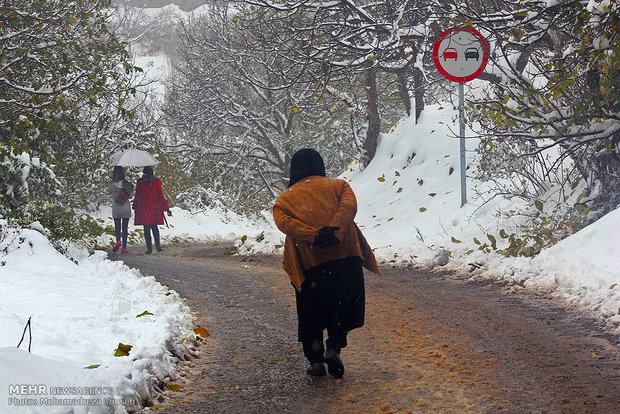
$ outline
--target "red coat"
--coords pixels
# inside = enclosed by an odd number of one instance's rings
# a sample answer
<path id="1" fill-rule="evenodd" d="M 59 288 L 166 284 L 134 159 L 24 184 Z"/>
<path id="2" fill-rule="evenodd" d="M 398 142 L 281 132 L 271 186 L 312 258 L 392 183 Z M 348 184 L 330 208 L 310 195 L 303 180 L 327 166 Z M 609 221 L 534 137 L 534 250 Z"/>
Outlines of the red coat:
<path id="1" fill-rule="evenodd" d="M 137 182 L 133 207 L 135 211 L 135 216 L 134 225 L 160 225 L 164 224 L 164 217 L 163 212 L 169 209 L 168 201 L 163 196 L 162 184 L 160 180 L 155 178 L 153 182 L 149 183 L 140 178 Z"/>

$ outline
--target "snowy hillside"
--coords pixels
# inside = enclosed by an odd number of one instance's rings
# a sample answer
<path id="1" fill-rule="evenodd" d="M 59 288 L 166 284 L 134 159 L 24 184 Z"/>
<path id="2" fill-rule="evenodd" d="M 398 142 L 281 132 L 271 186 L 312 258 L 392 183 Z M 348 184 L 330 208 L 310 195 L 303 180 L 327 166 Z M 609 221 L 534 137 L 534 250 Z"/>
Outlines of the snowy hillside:
<path id="1" fill-rule="evenodd" d="M 496 235 L 498 248 L 506 247 L 508 243 L 497 236 L 503 228 L 508 232 L 514 230 L 516 218 L 499 219 L 497 213 L 527 208 L 524 204 L 498 197 L 485 204 L 475 193 L 485 194 L 486 189 L 484 184 L 468 178 L 468 203 L 461 209 L 460 203 L 459 147 L 452 131 L 459 130 L 455 110 L 432 105 L 426 109 L 417 126 L 408 118 L 395 127 L 392 133 L 382 135 L 375 158 L 364 171 L 346 171 L 342 177 L 349 180 L 358 198 L 358 214 L 356 219 L 377 254 L 383 261 L 431 268 L 445 263 L 445 269 L 458 270 L 469 277 L 499 279 L 509 282 L 515 290 L 528 288 L 558 296 L 581 309 L 586 309 L 606 319 L 620 334 L 620 287 L 613 286 L 620 281 L 620 210 L 619 208 L 588 227 L 562 241 L 533 258 L 508 258 L 495 253 L 483 253 L 474 239 L 488 244 L 488 234 Z M 476 140 L 467 140 L 469 177 L 476 166 L 471 150 L 477 145 Z"/>

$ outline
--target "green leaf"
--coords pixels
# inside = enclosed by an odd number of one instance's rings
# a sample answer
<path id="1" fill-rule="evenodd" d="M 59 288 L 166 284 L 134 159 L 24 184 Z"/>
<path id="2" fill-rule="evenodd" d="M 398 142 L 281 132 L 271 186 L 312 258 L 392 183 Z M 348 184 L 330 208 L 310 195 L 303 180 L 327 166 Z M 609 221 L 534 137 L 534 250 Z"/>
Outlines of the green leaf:
<path id="1" fill-rule="evenodd" d="M 619 284 L 615 283 L 611 285 L 609 289 L 612 290 Z"/>
<path id="2" fill-rule="evenodd" d="M 582 203 L 577 203 L 579 204 L 575 204 L 575 209 L 581 213 L 585 211 L 587 208 L 587 206 L 586 205 Z"/>
<path id="3" fill-rule="evenodd" d="M 396 193 L 398 193 L 402 192 L 403 188 L 402 187 L 398 188 L 398 189 Z"/>
<path id="4" fill-rule="evenodd" d="M 504 229 L 501 229 L 499 233 L 501 238 L 505 239 L 509 237 L 508 236 Z"/>
<path id="5" fill-rule="evenodd" d="M 493 250 L 496 250 L 497 248 L 496 243 L 496 239 L 493 235 L 489 234 L 487 234 L 487 236 L 490 242 L 491 242 L 491 246 Z"/>
<path id="6" fill-rule="evenodd" d="M 99 364 L 93 364 L 95 365 L 91 365 L 84 367 L 82 368 L 84 369 L 95 369 L 99 367 L 101 365 Z"/>
<path id="7" fill-rule="evenodd" d="M 130 351 L 131 350 L 133 346 L 131 345 L 123 344 L 119 342 L 117 349 L 115 351 L 114 356 L 118 357 L 123 356 L 128 356 Z"/>
<path id="8" fill-rule="evenodd" d="M 437 193 L 433 193 L 435 192 L 427 194 L 432 197 L 436 196 Z"/>
<path id="9" fill-rule="evenodd" d="M 582 199 L 586 196 L 586 193 L 584 192 L 582 193 L 578 196 L 578 197 L 576 201 L 576 203 L 580 203 Z"/>
<path id="10" fill-rule="evenodd" d="M 421 185 L 419 186 L 423 185 L 424 181 L 423 179 L 419 179 L 418 181 L 418 185 Z"/>
<path id="11" fill-rule="evenodd" d="M 427 209 L 424 207 L 420 207 L 419 210 L 421 212 L 425 212 Z"/>
<path id="12" fill-rule="evenodd" d="M 247 235 L 243 235 L 241 238 L 242 245 L 243 244 L 243 242 L 244 244 L 247 239 Z"/>
<path id="13" fill-rule="evenodd" d="M 461 241 L 452 236 L 451 239 L 452 242 L 455 243 L 461 243 Z"/>
<path id="14" fill-rule="evenodd" d="M 474 241 L 475 244 L 480 245 L 481 243 L 478 239 L 474 237 L 473 241 Z"/>
<path id="15" fill-rule="evenodd" d="M 535 203 L 536 208 L 540 211 L 542 212 L 543 210 L 543 204 L 540 200 L 536 200 Z"/>
<path id="16" fill-rule="evenodd" d="M 153 315 L 153 314 L 145 310 L 143 313 L 137 315 L 136 318 L 142 317 L 148 315 Z"/>
<path id="17" fill-rule="evenodd" d="M 385 182 L 385 178 L 383 177 L 378 177 L 377 180 L 381 182 Z"/>
<path id="18" fill-rule="evenodd" d="M 388 222 L 394 219 L 392 218 L 394 217 L 390 217 L 388 220 Z"/>

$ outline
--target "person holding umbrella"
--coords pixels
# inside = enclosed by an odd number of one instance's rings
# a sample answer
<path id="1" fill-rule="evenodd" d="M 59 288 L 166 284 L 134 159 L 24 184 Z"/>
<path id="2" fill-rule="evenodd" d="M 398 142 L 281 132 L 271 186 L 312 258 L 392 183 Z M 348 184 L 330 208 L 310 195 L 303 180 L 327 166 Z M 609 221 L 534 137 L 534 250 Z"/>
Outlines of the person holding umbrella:
<path id="1" fill-rule="evenodd" d="M 164 210 L 170 216 L 172 216 L 167 200 L 164 198 L 162 184 L 160 180 L 155 177 L 152 166 L 145 166 L 143 170 L 143 175 L 137 182 L 133 207 L 135 214 L 134 225 L 143 225 L 144 229 L 144 233 L 147 249 L 146 254 L 152 254 L 152 240 L 153 238 L 157 251 L 162 251 L 158 226 L 164 224 Z M 153 237 L 151 238 L 151 232 Z"/>
<path id="2" fill-rule="evenodd" d="M 301 149 L 291 157 L 289 186 L 277 199 L 273 207 L 273 215 L 276 226 L 286 235 L 284 247 L 283 266 L 296 290 L 296 300 L 298 319 L 298 339 L 302 344 L 304 354 L 311 366 L 305 371 L 312 376 L 326 375 L 325 362 L 331 375 L 338 378 L 344 375 L 344 366 L 340 356 L 341 349 L 347 346 L 347 332 L 364 325 L 365 301 L 363 267 L 380 274 L 374 254 L 354 221 L 357 210 L 357 202 L 353 191 L 345 180 L 326 178 L 324 163 L 319 153 L 312 149 Z M 323 329 L 327 329 L 328 339 L 323 343 Z"/>
<path id="3" fill-rule="evenodd" d="M 114 220 L 116 242 L 112 250 L 117 252 L 122 243 L 122 253 L 127 254 L 128 223 L 131 216 L 130 200 L 133 196 L 134 186 L 125 179 L 125 173 L 122 166 L 115 166 L 112 175 L 112 180 L 108 187 L 112 204 L 112 216 Z"/>

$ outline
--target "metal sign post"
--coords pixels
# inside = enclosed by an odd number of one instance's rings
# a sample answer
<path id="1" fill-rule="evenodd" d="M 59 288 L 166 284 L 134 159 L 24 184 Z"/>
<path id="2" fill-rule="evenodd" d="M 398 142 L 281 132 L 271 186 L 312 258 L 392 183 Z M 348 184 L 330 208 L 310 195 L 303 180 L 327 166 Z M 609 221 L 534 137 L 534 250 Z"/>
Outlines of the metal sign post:
<path id="1" fill-rule="evenodd" d="M 460 162 L 461 184 L 461 207 L 467 203 L 466 186 L 466 159 L 465 136 L 465 127 L 464 104 L 464 83 L 459 83 L 459 112 L 460 134 Z"/>
<path id="2" fill-rule="evenodd" d="M 466 189 L 466 160 L 465 137 L 464 96 L 464 83 L 476 78 L 483 72 L 488 60 L 489 50 L 488 43 L 480 33 L 471 27 L 458 27 L 444 31 L 434 45 L 433 54 L 434 63 L 441 74 L 448 79 L 459 84 L 459 89 L 460 157 L 461 185 L 461 207 L 467 202 Z"/>

